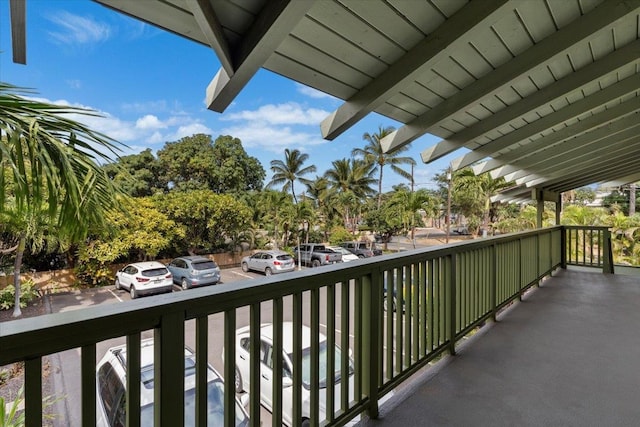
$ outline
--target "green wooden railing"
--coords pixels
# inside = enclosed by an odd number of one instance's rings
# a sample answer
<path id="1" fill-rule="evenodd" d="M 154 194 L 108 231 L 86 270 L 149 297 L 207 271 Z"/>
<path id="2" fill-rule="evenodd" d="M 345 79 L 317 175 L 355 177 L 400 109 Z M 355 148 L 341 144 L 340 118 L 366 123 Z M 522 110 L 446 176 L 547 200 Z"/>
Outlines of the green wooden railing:
<path id="1" fill-rule="evenodd" d="M 611 234 L 609 227 L 597 226 L 564 226 L 565 265 L 572 265 L 586 267 L 602 268 L 604 273 L 614 273 Z"/>
<path id="2" fill-rule="evenodd" d="M 81 352 L 81 425 L 94 425 L 96 417 L 96 373 L 97 343 L 107 339 L 120 337 L 127 342 L 129 354 L 138 354 L 142 332 L 152 330 L 156 341 L 155 388 L 155 426 L 178 426 L 183 424 L 184 391 L 181 385 L 184 365 L 185 322 L 194 320 L 197 363 L 196 413 L 198 425 L 204 425 L 206 416 L 206 364 L 210 357 L 206 351 L 211 340 L 224 340 L 224 378 L 234 378 L 235 330 L 246 322 L 251 328 L 251 363 L 249 411 L 252 425 L 260 425 L 260 371 L 258 330 L 263 322 L 274 322 L 274 355 L 282 355 L 283 331 L 278 325 L 291 320 L 294 325 L 294 348 L 301 349 L 303 323 L 311 329 L 312 354 L 317 353 L 320 329 L 326 325 L 328 348 L 338 345 L 352 350 L 354 366 L 353 390 L 345 380 L 326 390 L 327 411 L 324 415 L 319 406 L 318 356 L 312 356 L 310 425 L 343 425 L 364 412 L 376 418 L 380 399 L 433 359 L 445 353 L 455 354 L 457 341 L 491 317 L 563 263 L 563 241 L 572 242 L 560 226 L 372 258 L 356 262 L 188 291 L 4 323 L 0 323 L 0 366 L 17 361 L 25 361 L 25 406 L 27 426 L 42 425 L 42 357 L 69 349 L 79 348 Z M 139 400 L 140 362 L 135 357 L 128 357 L 127 410 L 129 425 L 139 426 L 140 414 Z M 301 419 L 302 361 L 301 350 L 293 352 L 293 420 Z M 282 378 L 274 374 L 273 425 L 281 425 L 283 395 Z M 234 425 L 234 380 L 225 382 L 225 426 Z M 348 377 L 349 366 L 345 357 L 338 368 L 332 352 L 328 352 L 328 372 L 339 369 L 343 379 Z M 212 315 L 222 316 L 225 324 L 221 330 L 211 328 Z M 274 357 L 274 372 L 281 372 L 282 357 Z"/>

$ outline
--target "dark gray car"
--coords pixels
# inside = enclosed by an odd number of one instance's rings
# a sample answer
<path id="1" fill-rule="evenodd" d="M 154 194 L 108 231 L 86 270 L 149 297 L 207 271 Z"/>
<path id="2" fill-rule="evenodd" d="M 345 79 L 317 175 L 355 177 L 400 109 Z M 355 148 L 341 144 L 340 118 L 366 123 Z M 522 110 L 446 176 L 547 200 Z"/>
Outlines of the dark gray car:
<path id="1" fill-rule="evenodd" d="M 209 285 L 213 285 L 218 283 L 220 279 L 220 269 L 216 262 L 208 258 L 200 256 L 186 256 L 176 258 L 169 263 L 167 267 L 172 274 L 174 283 L 178 284 L 185 290 L 196 286 Z"/>

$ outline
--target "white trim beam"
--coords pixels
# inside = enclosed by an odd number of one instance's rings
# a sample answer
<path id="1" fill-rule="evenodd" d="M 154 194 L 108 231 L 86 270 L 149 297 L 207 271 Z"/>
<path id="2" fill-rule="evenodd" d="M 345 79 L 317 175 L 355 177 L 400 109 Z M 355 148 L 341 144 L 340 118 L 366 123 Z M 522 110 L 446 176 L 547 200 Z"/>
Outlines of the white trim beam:
<path id="1" fill-rule="evenodd" d="M 492 156 L 499 151 L 509 147 L 514 144 L 521 142 L 534 135 L 582 115 L 586 112 L 597 108 L 609 102 L 634 92 L 640 87 L 640 74 L 635 74 L 590 96 L 582 99 L 554 113 L 548 115 L 490 142 L 452 161 L 453 170 L 458 170 L 484 158 Z"/>
<path id="2" fill-rule="evenodd" d="M 630 175 L 618 178 L 614 180 L 601 183 L 601 186 L 606 188 L 611 187 L 617 187 L 635 182 L 640 181 L 640 173 L 635 173 Z"/>
<path id="3" fill-rule="evenodd" d="M 315 2 L 307 1 L 273 0 L 266 3 L 264 8 L 252 26 L 246 34 L 241 44 L 233 49 L 230 58 L 235 72 L 231 75 L 222 67 L 207 88 L 207 97 L 206 102 L 209 109 L 218 112 L 223 112 L 238 94 L 300 21 Z"/>
<path id="4" fill-rule="evenodd" d="M 602 125 L 619 119 L 624 121 L 624 117 L 635 113 L 640 110 L 640 97 L 637 97 L 573 124 L 546 136 L 527 143 L 526 150 L 514 150 L 495 157 L 483 163 L 479 166 L 473 166 L 480 172 L 475 172 L 478 174 L 493 170 L 501 165 L 511 164 L 516 165 L 523 159 L 557 144 L 569 139 L 580 137 L 590 131 L 597 132 Z"/>
<path id="5" fill-rule="evenodd" d="M 449 138 L 440 141 L 434 145 L 424 150 L 421 154 L 423 162 L 428 163 L 438 159 L 493 131 L 518 118 L 554 101 L 583 86 L 632 62 L 637 62 L 640 57 L 640 41 L 635 41 L 608 55 L 562 78 L 556 82 L 503 109 L 484 120 L 457 133 Z"/>
<path id="6" fill-rule="evenodd" d="M 186 0 L 187 5 L 191 11 L 199 27 L 206 39 L 209 45 L 216 53 L 220 62 L 222 67 L 228 75 L 233 75 L 235 68 L 233 63 L 229 46 L 221 25 L 209 0 Z"/>
<path id="7" fill-rule="evenodd" d="M 321 123 L 321 130 L 323 138 L 333 140 L 385 102 L 389 97 L 403 89 L 415 81 L 418 76 L 448 56 L 450 51 L 457 49 L 481 29 L 492 25 L 507 13 L 512 11 L 514 6 L 509 4 L 510 0 L 500 0 L 493 2 L 482 1 L 470 3 L 430 34 L 370 83 L 355 94 Z"/>
<path id="8" fill-rule="evenodd" d="M 442 102 L 437 106 L 381 140 L 381 144 L 385 152 L 391 152 L 411 142 L 430 130 L 435 125 L 450 116 L 478 104 L 483 98 L 512 84 L 518 79 L 529 73 L 531 69 L 564 54 L 570 48 L 596 32 L 613 25 L 618 20 L 640 7 L 640 2 L 631 7 L 629 3 L 623 0 L 616 0 L 603 3 L 581 18 L 571 23 L 538 43 L 523 53 L 484 76 L 474 83 Z"/>

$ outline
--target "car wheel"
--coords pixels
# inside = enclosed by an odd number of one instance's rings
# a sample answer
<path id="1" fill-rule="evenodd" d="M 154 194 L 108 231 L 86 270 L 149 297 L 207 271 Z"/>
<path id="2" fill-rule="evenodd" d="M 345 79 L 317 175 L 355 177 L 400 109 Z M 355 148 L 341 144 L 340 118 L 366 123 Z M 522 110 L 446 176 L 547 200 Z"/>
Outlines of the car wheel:
<path id="1" fill-rule="evenodd" d="M 235 389 L 236 393 L 240 393 L 244 391 L 243 387 L 242 378 L 239 370 L 237 366 L 236 365 L 235 372 L 235 376 L 234 381 Z"/>
<path id="2" fill-rule="evenodd" d="M 248 264 L 245 262 L 243 262 L 241 266 L 243 271 L 243 272 L 247 272 L 249 271 Z"/>
<path id="3" fill-rule="evenodd" d="M 183 290 L 185 290 L 189 289 L 189 285 L 187 280 L 185 279 L 187 278 L 183 278 L 181 282 L 181 286 Z"/>
<path id="4" fill-rule="evenodd" d="M 357 255 L 358 257 L 358 258 L 362 259 L 366 257 L 365 256 L 361 254 Z"/>
<path id="5" fill-rule="evenodd" d="M 271 276 L 273 274 L 271 268 L 267 267 L 265 270 L 265 275 L 267 276 Z"/>
<path id="6" fill-rule="evenodd" d="M 116 278 L 115 281 L 115 289 L 118 290 L 122 289 L 120 283 L 119 278 Z"/>
<path id="7" fill-rule="evenodd" d="M 312 261 L 312 267 L 319 267 L 321 265 L 319 259 L 318 261 L 317 259 Z"/>
<path id="8" fill-rule="evenodd" d="M 130 293 L 131 299 L 136 299 L 138 296 L 138 294 L 133 284 L 131 284 L 130 289 Z"/>
<path id="9" fill-rule="evenodd" d="M 310 422 L 308 418 L 307 420 L 306 418 L 302 420 L 301 426 L 304 427 L 308 427 L 310 426 Z"/>

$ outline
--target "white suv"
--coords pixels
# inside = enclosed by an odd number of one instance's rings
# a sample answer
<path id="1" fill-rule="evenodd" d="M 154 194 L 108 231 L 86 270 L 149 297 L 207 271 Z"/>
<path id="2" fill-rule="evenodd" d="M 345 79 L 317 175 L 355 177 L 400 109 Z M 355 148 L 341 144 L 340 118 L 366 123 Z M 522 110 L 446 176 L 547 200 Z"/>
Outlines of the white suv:
<path id="1" fill-rule="evenodd" d="M 283 378 L 282 411 L 283 423 L 289 426 L 298 425 L 305 426 L 309 425 L 310 410 L 311 384 L 311 332 L 309 327 L 302 325 L 302 420 L 292 420 L 293 389 L 292 384 L 293 322 L 283 322 Z M 320 387 L 319 394 L 320 424 L 326 417 L 326 393 L 327 387 L 334 387 L 335 395 L 335 403 L 339 406 L 341 399 L 341 358 L 350 356 L 343 354 L 339 347 L 335 346 L 335 366 L 336 372 L 332 373 L 327 372 L 328 352 L 326 337 L 319 333 L 319 375 Z M 271 411 L 273 383 L 273 324 L 263 324 L 260 329 L 261 346 L 260 351 L 261 364 L 259 377 L 260 383 L 260 399 L 262 405 Z M 249 389 L 250 357 L 249 347 L 250 339 L 250 331 L 248 326 L 236 330 L 236 376 L 235 380 L 236 392 L 240 392 Z M 353 372 L 353 363 L 349 358 L 348 369 L 348 385 L 349 399 L 353 398 L 354 393 Z"/>
<path id="2" fill-rule="evenodd" d="M 173 282 L 172 275 L 163 263 L 154 261 L 129 264 L 116 273 L 115 284 L 115 289 L 119 290 L 123 288 L 129 291 L 132 299 L 139 297 L 137 296 L 159 293 L 172 292 L 173 286 Z"/>
<path id="3" fill-rule="evenodd" d="M 96 371 L 97 379 L 97 389 L 96 410 L 98 427 L 113 426 L 122 427 L 126 425 L 125 401 L 126 397 L 126 345 L 111 347 L 97 365 Z M 153 339 L 142 340 L 141 347 L 141 394 L 140 399 L 141 405 L 140 416 L 141 426 L 153 426 L 154 420 L 153 410 L 154 402 L 154 343 Z M 221 426 L 224 422 L 224 384 L 219 374 L 209 364 L 208 369 L 208 426 Z M 185 415 L 184 426 L 195 426 L 195 353 L 185 346 Z M 247 426 L 249 422 L 248 415 L 236 398 L 235 421 L 235 426 Z"/>

